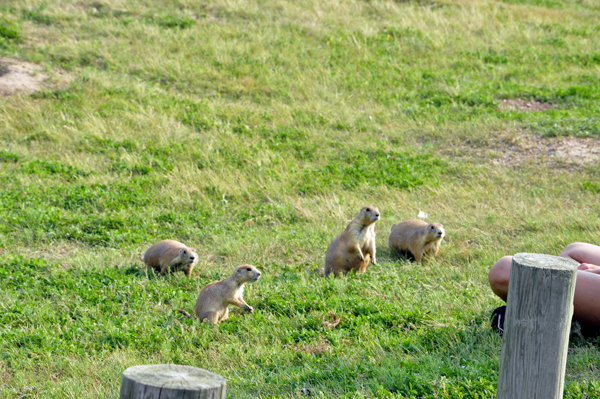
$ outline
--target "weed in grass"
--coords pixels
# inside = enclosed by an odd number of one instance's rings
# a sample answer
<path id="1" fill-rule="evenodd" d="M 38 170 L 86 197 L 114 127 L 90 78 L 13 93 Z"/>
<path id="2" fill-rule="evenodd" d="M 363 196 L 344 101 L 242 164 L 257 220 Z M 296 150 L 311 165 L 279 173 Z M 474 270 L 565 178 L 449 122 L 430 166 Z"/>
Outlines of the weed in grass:
<path id="1" fill-rule="evenodd" d="M 181 16 L 170 14 L 162 14 L 164 15 L 155 16 L 147 18 L 147 22 L 153 23 L 163 28 L 176 28 L 183 29 L 188 28 L 194 24 L 195 20 L 185 16 Z"/>
<path id="2" fill-rule="evenodd" d="M 0 162 L 11 163 L 15 163 L 21 159 L 21 156 L 17 154 L 10 152 L 6 150 L 1 150 L 0 153 Z"/>
<path id="3" fill-rule="evenodd" d="M 21 38 L 20 34 L 20 30 L 18 26 L 0 18 L 0 38 L 7 40 L 17 40 Z"/>
<path id="4" fill-rule="evenodd" d="M 0 50 L 9 51 L 14 50 L 15 46 L 15 41 L 19 41 L 23 39 L 22 38 L 19 27 L 12 23 L 7 21 L 0 17 Z M 7 67 L 0 62 L 0 77 L 7 72 Z"/>
<path id="5" fill-rule="evenodd" d="M 595 182 L 587 180 L 582 180 L 580 184 L 581 184 L 582 189 L 595 193 L 600 193 L 600 184 L 597 182 Z"/>
<path id="6" fill-rule="evenodd" d="M 58 175 L 68 180 L 73 180 L 80 176 L 85 176 L 87 173 L 71 166 L 63 164 L 57 161 L 48 161 L 34 160 L 22 163 L 21 169 L 23 173 L 37 175 L 41 177 L 47 177 L 51 175 Z"/>

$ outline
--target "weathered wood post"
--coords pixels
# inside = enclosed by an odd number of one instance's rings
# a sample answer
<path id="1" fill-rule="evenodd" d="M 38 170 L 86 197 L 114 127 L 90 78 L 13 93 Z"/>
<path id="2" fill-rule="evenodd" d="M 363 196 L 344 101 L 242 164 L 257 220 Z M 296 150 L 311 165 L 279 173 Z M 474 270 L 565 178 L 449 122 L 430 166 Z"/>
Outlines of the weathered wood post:
<path id="1" fill-rule="evenodd" d="M 220 376 L 202 369 L 189 366 L 166 364 L 161 365 L 146 365 L 130 367 L 123 372 L 121 384 L 120 399 L 224 399 L 226 395 L 226 380 Z"/>
<path id="2" fill-rule="evenodd" d="M 497 395 L 497 399 L 562 399 L 571 319 L 573 312 L 573 301 L 578 263 L 570 259 L 547 255 L 523 253 L 514 255 L 510 274 L 509 285 Z"/>

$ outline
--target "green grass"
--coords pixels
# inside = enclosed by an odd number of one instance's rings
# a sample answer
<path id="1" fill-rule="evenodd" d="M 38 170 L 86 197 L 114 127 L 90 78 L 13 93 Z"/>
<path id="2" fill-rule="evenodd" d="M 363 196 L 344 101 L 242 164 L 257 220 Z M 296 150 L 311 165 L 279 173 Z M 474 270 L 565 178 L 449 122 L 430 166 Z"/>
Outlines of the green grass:
<path id="1" fill-rule="evenodd" d="M 599 6 L 594 0 L 502 1 L 318 1 L 202 2 L 194 0 L 136 1 L 6 0 L 0 6 L 0 55 L 40 64 L 51 81 L 43 90 L 28 96 L 0 97 L 0 398 L 118 398 L 121 372 L 131 365 L 175 362 L 205 368 L 228 378 L 228 397 L 298 397 L 303 387 L 318 397 L 495 398 L 501 341 L 489 328 L 489 313 L 501 303 L 489 290 L 486 273 L 498 257 L 519 252 L 558 254 L 570 241 L 600 242 L 599 163 L 578 167 L 531 158 L 517 165 L 497 165 L 493 161 L 503 149 L 494 143 L 519 132 L 546 136 L 599 137 L 600 100 Z M 383 213 L 377 225 L 378 266 L 370 265 L 365 274 L 325 280 L 318 275 L 327 246 L 363 205 L 376 204 Z M 244 298 L 256 311 L 250 315 L 237 310 L 216 329 L 182 317 L 176 309 L 192 312 L 199 289 L 245 263 L 252 263 L 264 272 L 261 280 L 247 288 Z M 421 209 L 448 231 L 439 257 L 416 265 L 390 255 L 386 244 L 391 224 L 416 215 Z M 181 274 L 162 278 L 147 274 L 137 257 L 151 244 L 164 238 L 176 238 L 197 249 L 201 259 L 190 281 Z M 567 367 L 565 398 L 600 398 L 600 348 L 597 340 L 571 342 Z M 554 104 L 544 112 L 499 111 L 500 100 L 516 98 Z M 329 331 L 321 323 L 334 315 L 342 322 Z"/>

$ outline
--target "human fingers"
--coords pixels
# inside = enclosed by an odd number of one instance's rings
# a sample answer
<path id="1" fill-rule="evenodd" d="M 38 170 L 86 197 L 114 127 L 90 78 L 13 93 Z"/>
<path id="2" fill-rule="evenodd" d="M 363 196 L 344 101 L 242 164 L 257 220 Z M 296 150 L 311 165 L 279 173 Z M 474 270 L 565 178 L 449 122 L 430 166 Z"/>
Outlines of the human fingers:
<path id="1" fill-rule="evenodd" d="M 598 269 L 590 269 L 592 268 L 583 270 L 584 272 L 588 273 L 599 274 L 600 276 L 600 268 Z"/>

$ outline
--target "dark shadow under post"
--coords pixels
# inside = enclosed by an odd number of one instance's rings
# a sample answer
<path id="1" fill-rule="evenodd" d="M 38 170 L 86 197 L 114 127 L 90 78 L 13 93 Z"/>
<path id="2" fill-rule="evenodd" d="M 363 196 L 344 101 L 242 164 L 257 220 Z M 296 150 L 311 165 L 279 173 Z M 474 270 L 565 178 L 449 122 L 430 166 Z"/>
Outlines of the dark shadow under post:
<path id="1" fill-rule="evenodd" d="M 570 259 L 547 255 L 523 253 L 514 255 L 510 275 L 505 324 L 497 394 L 496 399 L 562 399 L 570 328 L 573 311 L 573 301 L 578 263 Z"/>
<path id="2" fill-rule="evenodd" d="M 226 380 L 218 375 L 199 368 L 188 366 L 168 364 L 161 365 L 146 365 L 130 367 L 123 372 L 119 399 L 224 399 L 226 395 Z"/>

